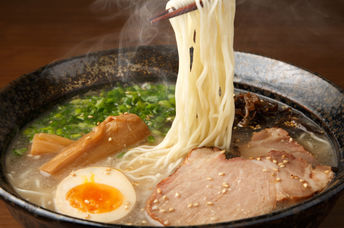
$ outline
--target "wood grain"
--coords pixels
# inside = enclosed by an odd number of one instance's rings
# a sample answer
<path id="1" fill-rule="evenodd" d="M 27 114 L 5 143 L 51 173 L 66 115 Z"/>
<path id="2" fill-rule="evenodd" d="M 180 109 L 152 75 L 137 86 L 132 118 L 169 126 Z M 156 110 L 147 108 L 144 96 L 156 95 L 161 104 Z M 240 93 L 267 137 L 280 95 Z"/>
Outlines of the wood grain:
<path id="1" fill-rule="evenodd" d="M 6 86 L 9 82 L 22 75 L 54 61 L 99 50 L 129 46 L 153 44 L 174 44 L 175 40 L 171 27 L 167 21 L 152 25 L 146 20 L 163 10 L 165 1 L 157 0 L 72 0 L 47 1 L 41 0 L 14 0 L 10 1 L 0 1 L 0 88 Z M 284 61 L 319 74 L 343 88 L 344 87 L 344 1 L 340 0 L 247 0 L 237 0 L 237 10 L 235 24 L 235 50 L 258 54 Z M 321 227 L 344 227 L 344 198 L 342 197 Z M 0 200 L 0 227 L 11 227 L 16 228 L 21 226 L 11 216 Z"/>

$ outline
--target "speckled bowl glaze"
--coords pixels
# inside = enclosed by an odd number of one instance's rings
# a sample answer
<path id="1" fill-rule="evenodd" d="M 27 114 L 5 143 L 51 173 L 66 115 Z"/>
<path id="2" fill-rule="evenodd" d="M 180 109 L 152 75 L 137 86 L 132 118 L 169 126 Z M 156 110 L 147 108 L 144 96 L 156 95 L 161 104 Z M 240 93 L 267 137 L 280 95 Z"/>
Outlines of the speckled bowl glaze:
<path id="1" fill-rule="evenodd" d="M 48 65 L 32 73 L 23 76 L 0 91 L 0 158 L 1 162 L 0 171 L 0 195 L 7 204 L 9 210 L 16 219 L 26 227 L 121 227 L 123 226 L 98 223 L 73 218 L 44 209 L 24 200 L 15 193 L 4 175 L 6 169 L 4 165 L 6 148 L 17 131 L 26 123 L 36 117 L 50 106 L 71 95 L 79 93 L 91 88 L 100 87 L 106 84 L 114 84 L 118 82 L 171 81 L 175 81 L 178 68 L 178 57 L 176 48 L 169 46 L 155 46 L 151 47 L 142 47 L 104 51 L 61 61 Z M 304 202 L 290 208 L 257 217 L 236 221 L 212 225 L 204 225 L 199 227 L 215 226 L 222 227 L 241 227 L 245 226 L 260 227 L 316 227 L 328 213 L 344 188 L 343 152 L 344 148 L 344 91 L 318 76 L 288 64 L 275 60 L 255 55 L 243 53 L 236 53 L 235 82 L 236 88 L 257 93 L 285 103 L 299 110 L 312 119 L 326 131 L 332 140 L 336 150 L 338 159 L 338 165 L 335 179 L 327 190 Z"/>

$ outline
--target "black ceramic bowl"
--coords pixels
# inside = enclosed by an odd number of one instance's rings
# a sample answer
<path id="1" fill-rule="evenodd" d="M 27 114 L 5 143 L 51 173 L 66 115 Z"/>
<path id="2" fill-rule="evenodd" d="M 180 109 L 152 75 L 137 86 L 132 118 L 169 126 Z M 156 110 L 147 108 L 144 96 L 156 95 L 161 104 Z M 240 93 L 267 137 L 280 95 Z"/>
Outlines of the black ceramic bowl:
<path id="1" fill-rule="evenodd" d="M 112 225 L 93 222 L 73 218 L 44 209 L 24 200 L 15 193 L 5 177 L 6 168 L 4 165 L 6 149 L 16 132 L 26 123 L 36 117 L 48 107 L 66 97 L 91 88 L 119 82 L 129 82 L 135 80 L 139 82 L 164 80 L 175 81 L 178 67 L 178 55 L 175 47 L 165 46 L 156 46 L 152 47 L 140 47 L 133 49 L 124 49 L 105 51 L 65 60 L 44 67 L 32 73 L 22 76 L 0 92 L 0 158 L 1 162 L 0 173 L 0 195 L 7 204 L 8 208 L 13 216 L 26 227 L 120 227 L 116 225 Z M 302 112 L 313 120 L 327 132 L 335 147 L 338 159 L 338 165 L 335 179 L 327 190 L 302 203 L 287 209 L 261 216 L 242 220 L 218 224 L 215 226 L 224 227 L 240 227 L 244 226 L 263 227 L 310 227 L 317 226 L 329 212 L 344 187 L 344 169 L 343 165 L 344 147 L 344 91 L 327 81 L 311 73 L 285 63 L 260 56 L 236 52 L 235 87 L 247 91 L 251 91 L 287 104 Z"/>

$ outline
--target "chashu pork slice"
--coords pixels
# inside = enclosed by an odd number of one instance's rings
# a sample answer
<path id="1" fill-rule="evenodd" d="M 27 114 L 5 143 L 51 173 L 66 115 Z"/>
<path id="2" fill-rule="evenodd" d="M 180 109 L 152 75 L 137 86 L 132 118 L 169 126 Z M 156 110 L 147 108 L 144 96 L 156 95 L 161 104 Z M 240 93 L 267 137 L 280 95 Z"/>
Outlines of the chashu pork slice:
<path id="1" fill-rule="evenodd" d="M 243 145 L 239 148 L 241 156 L 247 158 L 252 157 L 265 156 L 272 150 L 280 151 L 284 151 L 291 154 L 296 157 L 299 157 L 314 165 L 318 164 L 317 162 L 311 153 L 305 150 L 303 146 L 297 143 L 294 139 L 289 136 L 288 132 L 283 129 L 279 128 L 268 128 L 254 133 L 249 143 Z"/>
<path id="2" fill-rule="evenodd" d="M 171 175 L 159 183 L 154 190 L 146 205 L 146 212 L 150 217 L 163 225 L 169 225 L 173 226 L 207 224 L 234 220 L 261 215 L 272 211 L 281 201 L 298 199 L 308 197 L 324 188 L 334 175 L 329 167 L 318 167 L 314 168 L 306 161 L 284 152 L 274 151 L 269 152 L 266 157 L 260 157 L 256 159 L 234 158 L 227 160 L 222 152 L 215 148 L 200 148 L 192 151 L 181 166 Z"/>
<path id="3" fill-rule="evenodd" d="M 321 166 L 319 165 L 314 167 L 304 159 L 285 152 L 271 150 L 265 157 L 259 157 L 250 160 L 261 166 L 263 171 L 268 173 L 275 178 L 276 198 L 277 202 L 286 201 L 295 201 L 310 197 L 315 193 L 324 189 L 334 176 L 334 174 L 329 166 Z"/>
<path id="4" fill-rule="evenodd" d="M 249 160 L 241 158 L 234 158 L 226 161 L 225 155 L 219 149 L 201 148 L 192 151 L 185 160 L 183 164 L 171 175 L 159 183 L 147 203 L 146 210 L 149 216 L 164 225 L 174 225 L 172 226 L 205 224 L 238 219 L 262 214 L 270 212 L 276 205 L 276 191 L 273 184 L 274 178 L 270 174 L 262 172 L 261 166 Z"/>

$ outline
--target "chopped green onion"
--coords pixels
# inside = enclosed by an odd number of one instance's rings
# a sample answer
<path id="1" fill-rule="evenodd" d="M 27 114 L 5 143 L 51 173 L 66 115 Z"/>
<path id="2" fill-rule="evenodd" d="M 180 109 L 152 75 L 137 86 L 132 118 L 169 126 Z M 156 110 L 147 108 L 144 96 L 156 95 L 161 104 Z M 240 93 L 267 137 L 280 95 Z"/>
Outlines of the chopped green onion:
<path id="1" fill-rule="evenodd" d="M 25 152 L 26 154 L 27 148 L 17 148 L 19 149 L 15 149 L 14 148 L 13 153 L 19 156 L 23 155 Z"/>
<path id="2" fill-rule="evenodd" d="M 175 85 L 145 83 L 141 85 L 132 85 L 128 86 L 118 85 L 110 90 L 92 91 L 83 95 L 76 96 L 65 103 L 58 105 L 46 115 L 35 120 L 27 126 L 23 132 L 24 137 L 31 141 L 35 133 L 48 133 L 55 134 L 72 139 L 77 139 L 89 132 L 96 126 L 98 122 L 102 122 L 106 117 L 111 115 L 115 116 L 126 112 L 136 114 L 142 118 L 152 131 L 152 136 L 148 138 L 148 142 L 154 142 L 156 135 L 160 137 L 165 135 L 170 127 L 175 115 Z M 16 147 L 16 154 L 24 153 Z"/>
<path id="3" fill-rule="evenodd" d="M 122 158 L 124 156 L 125 152 L 121 152 L 115 157 L 120 158 Z"/>
<path id="4" fill-rule="evenodd" d="M 151 135 L 147 137 L 147 142 L 150 143 L 154 143 L 155 141 L 155 137 Z"/>

